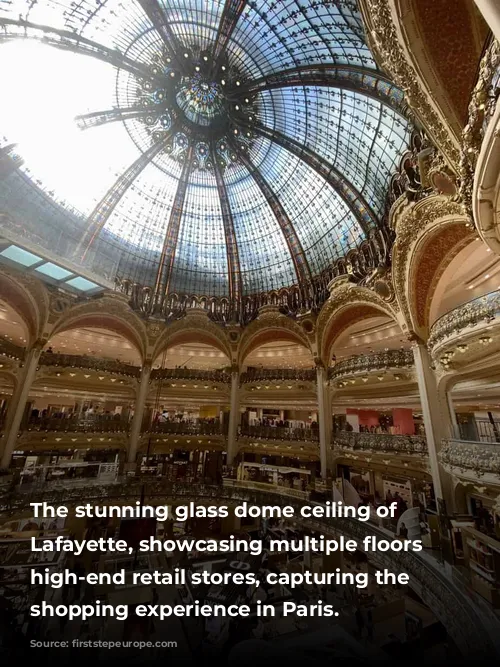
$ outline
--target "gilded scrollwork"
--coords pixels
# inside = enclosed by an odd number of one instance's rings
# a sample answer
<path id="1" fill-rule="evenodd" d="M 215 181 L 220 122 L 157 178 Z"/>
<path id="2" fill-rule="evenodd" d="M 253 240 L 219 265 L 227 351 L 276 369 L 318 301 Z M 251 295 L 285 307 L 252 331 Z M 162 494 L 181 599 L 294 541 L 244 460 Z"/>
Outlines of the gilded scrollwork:
<path id="1" fill-rule="evenodd" d="M 427 96 L 420 86 L 417 73 L 406 57 L 399 41 L 397 31 L 393 19 L 389 0 L 364 0 L 361 4 L 365 18 L 368 23 L 366 35 L 373 52 L 378 55 L 378 59 L 382 69 L 391 74 L 393 80 L 403 91 L 413 112 L 420 118 L 428 133 L 446 157 L 449 164 L 455 170 L 458 166 L 460 157 L 458 149 L 449 130 L 432 106 Z"/>
<path id="2" fill-rule="evenodd" d="M 414 362 L 413 352 L 410 350 L 389 350 L 384 352 L 367 355 L 356 355 L 343 360 L 335 364 L 329 371 L 329 376 L 331 380 L 362 373 L 391 369 L 392 368 L 414 368 Z"/>
<path id="3" fill-rule="evenodd" d="M 459 166 L 460 182 L 459 195 L 469 215 L 472 215 L 473 190 L 476 167 L 486 129 L 495 109 L 500 92 L 500 43 L 493 39 L 481 60 L 477 82 L 471 97 L 468 112 L 468 121 L 463 131 L 462 138 L 462 147 Z"/>
<path id="4" fill-rule="evenodd" d="M 466 329 L 475 327 L 482 322 L 489 323 L 496 319 L 500 314 L 500 290 L 499 290 L 474 299 L 450 311 L 437 320 L 432 327 L 428 342 L 428 346 L 431 351 L 448 337 L 460 334 Z"/>
<path id="5" fill-rule="evenodd" d="M 332 435 L 332 443 L 335 449 L 358 450 L 385 453 L 392 453 L 394 452 L 411 455 L 427 455 L 427 443 L 425 437 L 419 436 L 375 433 L 338 432 Z"/>
<path id="6" fill-rule="evenodd" d="M 414 261 L 415 255 L 414 251 L 417 241 L 423 242 L 428 234 L 430 239 L 437 226 L 461 224 L 472 226 L 470 218 L 464 214 L 464 210 L 460 203 L 442 195 L 433 195 L 417 203 L 399 207 L 393 210 L 392 225 L 396 231 L 396 240 L 393 250 L 393 257 L 392 272 L 396 295 L 409 328 L 413 327 L 417 319 L 410 296 L 415 290 L 417 286 L 408 284 L 410 275 L 410 263 Z"/>
<path id="7" fill-rule="evenodd" d="M 448 440 L 443 443 L 439 456 L 440 460 L 451 473 L 472 473 L 475 477 L 480 478 L 487 474 L 491 474 L 496 476 L 500 476 L 500 451 L 499 446 L 485 443 L 480 444 L 476 443 Z"/>

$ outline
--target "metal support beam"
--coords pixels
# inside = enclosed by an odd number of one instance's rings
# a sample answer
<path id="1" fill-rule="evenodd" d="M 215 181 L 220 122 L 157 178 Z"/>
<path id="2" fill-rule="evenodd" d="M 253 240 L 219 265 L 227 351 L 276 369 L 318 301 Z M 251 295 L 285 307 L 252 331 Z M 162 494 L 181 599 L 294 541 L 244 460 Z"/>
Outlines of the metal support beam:
<path id="1" fill-rule="evenodd" d="M 155 305 L 160 304 L 169 291 L 176 251 L 179 231 L 183 213 L 187 189 L 192 166 L 193 148 L 192 143 L 188 148 L 178 185 L 166 233 L 158 269 L 154 292 L 154 297 Z"/>
<path id="2" fill-rule="evenodd" d="M 21 39 L 31 39 L 56 48 L 73 52 L 78 54 L 90 56 L 127 71 L 139 78 L 147 77 L 153 80 L 154 76 L 147 65 L 137 62 L 118 51 L 104 46 L 85 38 L 78 34 L 65 30 L 56 29 L 52 27 L 23 21 L 0 18 L 0 43 Z"/>
<path id="3" fill-rule="evenodd" d="M 118 121 L 123 121 L 157 113 L 155 110 L 147 109 L 141 106 L 126 108 L 119 108 L 102 111 L 98 111 L 76 116 L 75 121 L 80 129 L 85 130 L 97 127 L 106 124 Z"/>
<path id="4" fill-rule="evenodd" d="M 290 219 L 279 199 L 259 170 L 255 166 L 247 155 L 236 147 L 233 142 L 233 148 L 238 151 L 239 158 L 250 173 L 254 179 L 273 212 L 280 227 L 291 256 L 295 269 L 299 286 L 303 287 L 312 281 L 312 274 L 303 249 L 293 224 Z"/>
<path id="5" fill-rule="evenodd" d="M 316 153 L 299 142 L 276 130 L 271 129 L 259 122 L 251 124 L 245 123 L 248 127 L 297 156 L 313 169 L 333 187 L 353 213 L 366 234 L 371 230 L 380 226 L 381 222 L 361 193 L 332 165 Z"/>
<path id="6" fill-rule="evenodd" d="M 75 252 L 75 257 L 82 261 L 84 260 L 91 246 L 99 235 L 119 202 L 125 193 L 139 175 L 161 151 L 172 135 L 172 130 L 158 142 L 153 145 L 146 151 L 140 155 L 138 159 L 123 172 L 97 205 L 87 220 L 87 228 Z"/>
<path id="7" fill-rule="evenodd" d="M 164 10 L 161 6 L 158 0 L 137 0 L 139 4 L 161 37 L 165 45 L 170 56 L 183 68 L 185 68 L 183 55 L 185 48 L 181 43 L 170 25 Z"/>
<path id="8" fill-rule="evenodd" d="M 227 261 L 228 265 L 229 287 L 229 292 L 233 313 L 237 312 L 242 301 L 243 290 L 238 248 L 233 218 L 230 205 L 228 199 L 227 191 L 222 172 L 216 158 L 214 158 L 214 167 L 217 186 L 220 202 L 225 235 Z M 212 147 L 212 154 L 216 156 L 216 149 L 214 144 Z"/>
<path id="9" fill-rule="evenodd" d="M 327 87 L 348 90 L 370 97 L 385 104 L 404 117 L 409 118 L 411 113 L 402 93 L 390 80 L 377 71 L 351 65 L 319 64 L 314 66 L 307 65 L 282 71 L 282 72 L 248 82 L 241 87 L 241 92 L 255 94 L 262 91 L 275 89 L 312 86 L 319 87 Z"/>
<path id="10" fill-rule="evenodd" d="M 246 5 L 246 0 L 226 0 L 218 30 L 214 48 L 214 63 L 216 64 L 224 52 L 237 24 L 240 17 Z"/>

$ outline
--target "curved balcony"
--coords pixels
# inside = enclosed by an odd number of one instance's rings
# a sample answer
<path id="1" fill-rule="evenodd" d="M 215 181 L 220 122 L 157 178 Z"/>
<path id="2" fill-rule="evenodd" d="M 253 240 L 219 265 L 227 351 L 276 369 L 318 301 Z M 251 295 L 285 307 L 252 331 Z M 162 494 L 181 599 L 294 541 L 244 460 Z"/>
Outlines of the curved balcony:
<path id="1" fill-rule="evenodd" d="M 23 431 L 34 432 L 73 433 L 129 433 L 130 422 L 125 420 L 107 419 L 89 419 L 67 418 L 43 418 L 39 419 L 31 419 Z"/>
<path id="2" fill-rule="evenodd" d="M 106 359 L 101 359 L 84 355 L 74 355 L 45 352 L 40 355 L 39 365 L 49 367 L 76 368 L 111 373 L 117 375 L 122 375 L 136 378 L 140 377 L 141 371 L 139 367 L 122 362 Z"/>
<path id="3" fill-rule="evenodd" d="M 388 552 L 375 551 L 368 554 L 370 560 L 380 569 L 386 568 L 395 573 L 404 572 L 410 575 L 413 589 L 432 610 L 444 626 L 461 654 L 466 657 L 488 658 L 496 654 L 497 644 L 496 639 L 500 633 L 499 622 L 491 612 L 487 613 L 482 605 L 475 603 L 475 599 L 469 590 L 457 584 L 437 560 L 428 554 L 410 551 Z M 387 540 L 392 534 L 377 526 L 351 519 L 299 519 L 304 500 L 270 488 L 265 491 L 254 488 L 247 488 L 234 481 L 218 486 L 203 484 L 180 484 L 163 481 L 146 482 L 140 478 L 123 483 L 89 486 L 83 495 L 86 502 L 101 504 L 108 502 L 130 504 L 131 500 L 141 499 L 151 505 L 190 501 L 228 504 L 246 502 L 250 505 L 263 506 L 293 506 L 296 521 L 317 533 L 327 535 L 343 535 L 356 540 L 361 546 L 366 536 L 374 536 L 379 540 Z M 73 487 L 53 490 L 40 489 L 33 493 L 9 493 L 0 498 L 0 511 L 9 512 L 29 510 L 32 502 L 46 502 L 52 505 L 70 505 L 82 502 L 82 489 Z"/>
<path id="4" fill-rule="evenodd" d="M 167 368 L 163 369 L 156 369 L 151 372 L 151 380 L 189 380 L 214 383 L 225 383 L 229 384 L 231 381 L 231 375 L 224 370 L 216 370 L 186 369 L 172 369 Z"/>
<path id="5" fill-rule="evenodd" d="M 460 336 L 468 329 L 481 328 L 481 325 L 487 325 L 500 315 L 500 290 L 497 290 L 476 298 L 466 303 L 455 308 L 442 316 L 435 322 L 431 328 L 428 344 L 429 349 L 434 353 L 441 344 L 448 339 Z"/>
<path id="6" fill-rule="evenodd" d="M 25 348 L 18 346 L 5 338 L 1 337 L 0 340 L 0 356 L 4 356 L 16 360 L 20 360 L 24 359 L 25 355 Z"/>
<path id="7" fill-rule="evenodd" d="M 427 443 L 425 437 L 414 435 L 403 435 L 384 433 L 367 433 L 347 432 L 333 433 L 331 442 L 335 449 L 341 449 L 354 451 L 358 450 L 376 453 L 393 453 L 395 452 L 407 455 L 416 455 L 421 456 L 427 454 Z"/>
<path id="8" fill-rule="evenodd" d="M 451 439 L 443 442 L 439 457 L 446 470 L 451 474 L 468 481 L 475 482 L 480 481 L 497 486 L 500 486 L 500 444 L 476 443 Z"/>
<path id="9" fill-rule="evenodd" d="M 393 368 L 408 368 L 414 366 L 414 359 L 412 350 L 390 350 L 385 352 L 368 355 L 357 355 L 338 362 L 335 366 L 329 369 L 329 379 L 336 379 L 361 373 L 367 373 L 372 371 L 387 370 Z"/>
<path id="10" fill-rule="evenodd" d="M 275 381 L 280 381 L 284 382 L 291 381 L 297 381 L 316 382 L 316 371 L 312 369 L 263 369 L 259 368 L 248 371 L 242 374 L 240 378 L 241 384 L 247 384 L 256 382 Z"/>
<path id="11" fill-rule="evenodd" d="M 198 421 L 196 422 L 159 422 L 152 425 L 148 430 L 149 433 L 156 434 L 187 435 L 223 436 L 227 434 L 223 425 L 218 422 L 213 423 L 209 422 Z"/>
<path id="12" fill-rule="evenodd" d="M 245 426 L 240 429 L 238 438 L 247 438 L 263 440 L 287 441 L 296 442 L 319 442 L 319 429 L 292 428 L 259 426 Z"/>

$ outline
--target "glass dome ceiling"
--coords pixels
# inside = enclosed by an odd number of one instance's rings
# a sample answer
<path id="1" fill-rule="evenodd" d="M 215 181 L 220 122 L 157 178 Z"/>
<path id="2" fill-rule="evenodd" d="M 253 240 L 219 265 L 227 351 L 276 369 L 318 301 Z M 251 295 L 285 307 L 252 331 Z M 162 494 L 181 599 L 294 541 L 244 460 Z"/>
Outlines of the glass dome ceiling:
<path id="1" fill-rule="evenodd" d="M 0 5 L 0 85 L 10 93 L 0 107 L 0 137 L 3 148 L 21 159 L 19 167 L 0 179 L 0 210 L 27 227 L 35 227 L 41 243 L 66 235 L 65 251 L 75 262 L 152 287 L 157 295 L 176 293 L 226 297 L 234 303 L 247 295 L 306 283 L 361 242 L 381 224 L 390 179 L 410 141 L 411 128 L 401 92 L 379 71 L 367 46 L 357 5 L 352 0 L 318 1 L 172 0 L 1 0 Z"/>

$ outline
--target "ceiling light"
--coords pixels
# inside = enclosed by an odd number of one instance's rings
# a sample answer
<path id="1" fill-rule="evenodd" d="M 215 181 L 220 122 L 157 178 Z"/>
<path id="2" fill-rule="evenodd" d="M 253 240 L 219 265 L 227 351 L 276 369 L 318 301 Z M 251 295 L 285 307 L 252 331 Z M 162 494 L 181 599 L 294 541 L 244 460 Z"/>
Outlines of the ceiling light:
<path id="1" fill-rule="evenodd" d="M 186 59 L 189 58 L 189 54 L 186 52 L 185 54 L 184 52 L 184 56 Z"/>
<path id="2" fill-rule="evenodd" d="M 242 83 L 238 80 L 234 83 L 236 83 L 236 86 L 240 86 L 241 84 Z"/>
<path id="3" fill-rule="evenodd" d="M 204 55 L 206 56 L 203 56 L 203 60 L 206 62 L 208 61 L 208 56 Z"/>
<path id="4" fill-rule="evenodd" d="M 196 72 L 199 72 L 200 71 L 200 67 L 198 66 L 196 66 L 195 69 Z"/>
<path id="5" fill-rule="evenodd" d="M 85 375 L 83 376 L 87 379 L 91 377 L 90 375 Z"/>

